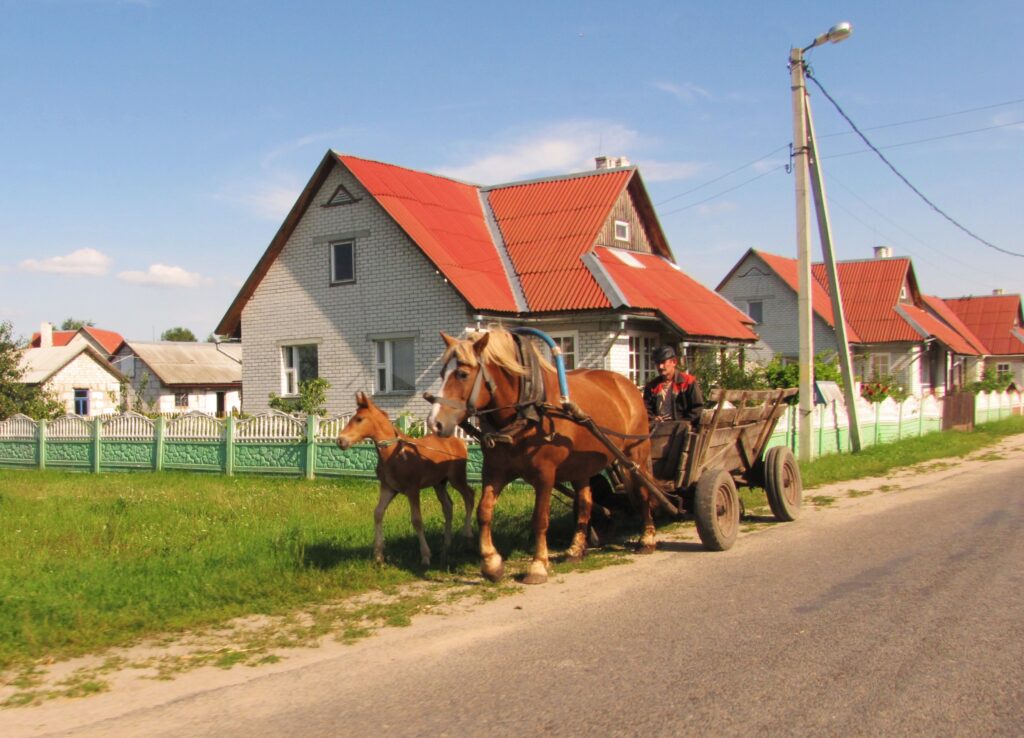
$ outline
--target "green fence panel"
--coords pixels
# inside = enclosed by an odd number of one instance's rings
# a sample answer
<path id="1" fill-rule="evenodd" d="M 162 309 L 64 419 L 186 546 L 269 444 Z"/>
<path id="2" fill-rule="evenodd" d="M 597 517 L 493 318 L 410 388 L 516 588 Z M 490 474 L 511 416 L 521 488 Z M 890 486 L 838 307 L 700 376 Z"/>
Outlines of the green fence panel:
<path id="1" fill-rule="evenodd" d="M 35 467 L 39 465 L 37 450 L 38 446 L 37 441 L 28 439 L 11 439 L 9 440 L 0 440 L 0 465 L 9 465 L 15 467 Z"/>

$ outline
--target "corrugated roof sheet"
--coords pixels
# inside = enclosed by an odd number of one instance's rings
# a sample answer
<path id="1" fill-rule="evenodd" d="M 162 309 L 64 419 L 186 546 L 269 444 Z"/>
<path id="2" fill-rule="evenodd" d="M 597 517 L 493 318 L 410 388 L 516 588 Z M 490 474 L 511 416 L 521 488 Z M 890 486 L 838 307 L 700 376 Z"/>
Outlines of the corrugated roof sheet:
<path id="1" fill-rule="evenodd" d="M 125 339 L 117 332 L 87 326 L 77 331 L 62 331 L 56 330 L 52 331 L 53 341 L 53 346 L 65 346 L 81 331 L 87 332 L 111 355 L 115 353 Z M 40 333 L 36 332 L 32 336 L 29 346 L 37 349 L 40 345 Z"/>
<path id="2" fill-rule="evenodd" d="M 181 342 L 144 342 L 128 341 L 127 345 L 154 373 L 164 385 L 210 385 L 241 384 L 242 378 L 241 354 L 243 349 L 240 344 L 191 343 Z"/>
<path id="3" fill-rule="evenodd" d="M 990 355 L 1011 355 L 1024 353 L 1024 343 L 1014 333 L 1015 326 L 1019 331 L 1022 321 L 1020 295 L 1010 294 L 973 297 L 945 298 L 944 301 L 984 344 Z"/>
<path id="4" fill-rule="evenodd" d="M 798 262 L 795 258 L 785 257 L 753 249 L 753 253 L 760 257 L 795 293 L 799 293 Z M 812 278 L 811 288 L 812 296 L 812 310 L 830 326 L 834 327 L 835 323 L 831 302 L 830 294 L 816 278 Z M 859 335 L 851 324 L 848 316 L 846 316 L 847 340 L 852 343 L 857 343 L 861 342 Z M 844 301 L 844 313 L 846 307 Z"/>
<path id="5" fill-rule="evenodd" d="M 921 308 L 911 305 L 904 304 L 899 306 L 899 310 L 903 311 L 912 322 L 924 331 L 926 337 L 934 337 L 956 354 L 967 355 L 978 355 L 979 353 L 968 341 L 955 330 L 935 316 Z"/>
<path id="6" fill-rule="evenodd" d="M 657 310 L 686 334 L 701 337 L 718 337 L 747 341 L 756 341 L 758 337 L 750 327 L 753 321 L 719 294 L 695 281 L 670 261 L 657 255 L 626 252 L 604 247 L 595 247 L 593 251 L 606 274 L 614 283 L 632 308 Z"/>
<path id="7" fill-rule="evenodd" d="M 489 190 L 489 201 L 512 263 L 521 281 L 530 311 L 544 311 L 611 307 L 610 303 L 579 258 L 591 249 L 616 200 L 628 183 L 634 169 L 595 172 L 579 176 L 508 185 Z"/>
<path id="8" fill-rule="evenodd" d="M 904 258 L 837 261 L 837 269 L 842 295 L 845 318 L 858 334 L 862 343 L 879 343 L 905 341 L 915 342 L 920 340 L 920 336 L 903 317 L 896 312 L 895 307 L 899 302 L 901 288 L 907 283 L 910 261 Z M 827 277 L 824 264 L 813 264 L 812 269 L 815 278 L 827 292 Z"/>
<path id="9" fill-rule="evenodd" d="M 927 295 L 922 295 L 923 300 L 928 309 L 950 326 L 968 342 L 976 354 L 988 354 L 989 352 L 986 346 L 947 304 L 939 297 Z"/>
<path id="10" fill-rule="evenodd" d="M 338 160 L 342 162 L 420 248 L 473 308 L 512 312 L 516 310 L 516 304 L 508 278 L 487 226 L 477 188 L 451 179 L 350 156 L 338 155 Z"/>
<path id="11" fill-rule="evenodd" d="M 27 384 L 41 384 L 72 362 L 82 353 L 86 353 L 95 361 L 119 380 L 123 377 L 110 362 L 85 340 L 62 346 L 24 349 L 19 358 L 19 366 L 23 373 L 21 382 Z"/>

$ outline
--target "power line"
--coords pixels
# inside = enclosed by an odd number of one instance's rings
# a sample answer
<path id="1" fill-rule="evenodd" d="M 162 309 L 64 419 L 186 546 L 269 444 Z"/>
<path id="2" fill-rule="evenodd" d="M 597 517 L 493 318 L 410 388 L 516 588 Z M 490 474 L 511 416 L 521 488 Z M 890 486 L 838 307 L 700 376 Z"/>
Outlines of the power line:
<path id="1" fill-rule="evenodd" d="M 929 199 L 886 159 L 879 149 L 872 144 L 834 99 L 828 93 L 808 69 L 807 75 L 853 129 L 861 139 L 889 168 L 901 180 L 926 203 L 934 210 L 959 229 L 979 242 L 997 251 L 1013 256 L 1024 258 L 1024 254 L 1007 250 L 993 244 L 974 233 L 945 212 Z"/>
<path id="2" fill-rule="evenodd" d="M 786 168 L 789 164 L 783 164 L 761 173 L 730 188 L 721 191 L 704 199 L 679 208 L 664 212 L 660 215 L 664 216 L 684 211 L 702 204 L 738 189 L 775 172 Z"/>
<path id="3" fill-rule="evenodd" d="M 869 131 L 901 126 L 947 118 L 1016 104 L 1024 102 L 1024 98 L 1021 98 L 1013 100 L 967 109 L 926 117 L 868 127 L 864 128 L 865 131 Z M 853 132 L 845 131 L 821 135 L 819 138 L 825 138 L 845 135 L 849 135 Z"/>
<path id="4" fill-rule="evenodd" d="M 990 126 L 920 139 L 882 146 L 878 146 L 876 150 L 884 150 L 951 138 L 1002 128 L 1013 126 L 1024 126 L 1024 120 L 1018 120 L 1006 123 L 996 124 Z M 832 159 L 868 153 L 868 150 L 860 150 L 830 155 L 822 158 Z"/>
<path id="5" fill-rule="evenodd" d="M 684 192 L 672 196 L 657 203 L 658 206 L 692 193 L 711 185 L 729 176 L 758 163 L 778 152 L 788 148 L 788 144 L 785 144 L 760 157 L 715 178 Z"/>

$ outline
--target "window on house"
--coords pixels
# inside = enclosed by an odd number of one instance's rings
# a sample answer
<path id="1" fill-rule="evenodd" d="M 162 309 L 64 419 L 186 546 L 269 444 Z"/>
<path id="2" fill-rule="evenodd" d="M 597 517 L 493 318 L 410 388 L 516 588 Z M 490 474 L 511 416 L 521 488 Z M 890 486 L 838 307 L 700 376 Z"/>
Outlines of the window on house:
<path id="1" fill-rule="evenodd" d="M 1011 372 L 1011 365 L 1008 363 L 997 363 L 996 368 L 997 376 L 1009 375 Z"/>
<path id="2" fill-rule="evenodd" d="M 749 301 L 747 304 L 747 312 L 757 325 L 763 323 L 763 301 Z"/>
<path id="3" fill-rule="evenodd" d="M 187 392 L 175 392 L 174 397 L 174 404 L 175 408 L 188 408 L 189 404 L 189 396 Z"/>
<path id="4" fill-rule="evenodd" d="M 629 242 L 630 238 L 630 225 L 627 221 L 616 220 L 614 223 L 614 237 L 616 241 L 620 241 Z"/>
<path id="5" fill-rule="evenodd" d="M 341 205 L 355 202 L 357 198 L 354 197 L 343 185 L 339 185 L 332 196 L 326 204 L 326 206 L 330 206 Z"/>
<path id="6" fill-rule="evenodd" d="M 413 338 L 400 338 L 374 341 L 375 371 L 375 393 L 411 392 L 415 390 L 415 373 L 414 356 L 415 342 Z"/>
<path id="7" fill-rule="evenodd" d="M 311 379 L 318 378 L 318 347 L 314 344 L 282 346 L 282 395 L 293 396 L 298 395 L 301 382 Z"/>
<path id="8" fill-rule="evenodd" d="M 899 295 L 899 299 L 904 301 L 907 297 L 907 290 L 906 285 L 902 286 Z"/>
<path id="9" fill-rule="evenodd" d="M 330 243 L 331 279 L 331 284 L 355 282 L 354 250 L 355 244 L 352 240 Z"/>
<path id="10" fill-rule="evenodd" d="M 651 359 L 651 354 L 658 344 L 657 337 L 653 335 L 629 335 L 629 378 L 637 386 L 641 388 L 655 371 L 656 367 Z"/>
<path id="11" fill-rule="evenodd" d="M 886 353 L 876 353 L 870 355 L 870 379 L 877 379 L 890 374 L 890 354 Z"/>
<path id="12" fill-rule="evenodd" d="M 85 416 L 89 416 L 89 389 L 74 388 L 74 411 L 76 415 Z"/>
<path id="13" fill-rule="evenodd" d="M 559 333 L 549 333 L 550 336 L 560 348 L 563 357 L 563 361 L 566 371 L 577 368 L 577 356 L 578 332 L 574 331 Z M 546 357 L 554 363 L 553 358 L 548 347 L 544 343 L 544 352 Z"/>

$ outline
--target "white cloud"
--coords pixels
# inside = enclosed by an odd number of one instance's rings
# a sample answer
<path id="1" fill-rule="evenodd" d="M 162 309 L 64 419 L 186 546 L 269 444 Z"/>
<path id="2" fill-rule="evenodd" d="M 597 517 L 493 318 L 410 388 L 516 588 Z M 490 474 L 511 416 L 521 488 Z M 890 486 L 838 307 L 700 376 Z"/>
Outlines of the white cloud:
<path id="1" fill-rule="evenodd" d="M 660 81 L 652 83 L 655 88 L 671 95 L 684 102 L 693 102 L 696 98 L 710 99 L 712 95 L 708 91 L 692 83 L 686 83 L 679 85 L 670 82 Z"/>
<path id="2" fill-rule="evenodd" d="M 716 216 L 736 210 L 737 206 L 735 202 L 725 201 L 715 203 L 698 205 L 697 211 L 700 216 L 705 217 L 711 217 Z"/>
<path id="3" fill-rule="evenodd" d="M 101 276 L 107 273 L 112 258 L 93 248 L 82 248 L 62 256 L 55 256 L 40 260 L 34 259 L 25 259 L 18 264 L 22 270 L 84 276 Z"/>
<path id="4" fill-rule="evenodd" d="M 239 186 L 215 195 L 215 199 L 237 203 L 246 207 L 255 215 L 261 218 L 276 221 L 282 221 L 298 198 L 302 188 L 297 186 L 266 184 L 251 185 L 244 191 L 239 191 Z"/>
<path id="5" fill-rule="evenodd" d="M 166 287 L 185 287 L 190 288 L 210 284 L 214 281 L 197 273 L 189 272 L 180 267 L 161 264 L 152 264 L 146 272 L 138 271 L 125 271 L 117 274 L 117 278 L 128 283 Z"/>
<path id="6" fill-rule="evenodd" d="M 693 177 L 702 172 L 706 166 L 697 162 L 664 162 L 644 160 L 638 163 L 644 181 L 668 181 L 688 179 Z"/>
<path id="7" fill-rule="evenodd" d="M 494 184 L 553 173 L 563 173 L 593 169 L 595 156 L 603 154 L 629 156 L 629 148 L 639 145 L 639 137 L 636 132 L 619 124 L 609 124 L 596 121 L 570 121 L 549 126 L 539 131 L 521 135 L 510 140 L 506 137 L 488 153 L 482 153 L 467 164 L 441 167 L 437 171 L 444 175 L 465 181 L 486 184 Z"/>

